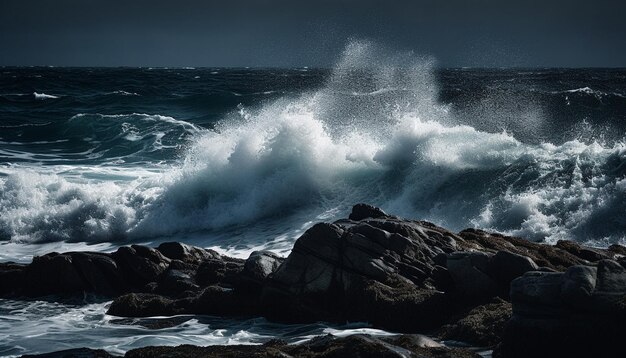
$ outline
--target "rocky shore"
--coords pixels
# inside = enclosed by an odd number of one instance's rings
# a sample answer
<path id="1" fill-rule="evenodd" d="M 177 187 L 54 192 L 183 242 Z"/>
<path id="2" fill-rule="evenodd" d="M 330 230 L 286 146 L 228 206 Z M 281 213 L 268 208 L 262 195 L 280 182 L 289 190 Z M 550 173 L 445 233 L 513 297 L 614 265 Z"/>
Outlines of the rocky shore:
<path id="1" fill-rule="evenodd" d="M 289 257 L 283 258 L 269 252 L 253 252 L 247 260 L 231 258 L 212 251 L 175 242 L 164 243 L 155 248 L 136 245 L 120 248 L 112 253 L 74 252 L 49 254 L 34 258 L 31 264 L 0 263 L 0 296 L 27 299 L 44 296 L 63 297 L 91 293 L 114 298 L 107 314 L 124 317 L 167 316 L 181 314 L 205 314 L 217 316 L 262 316 L 277 322 L 368 322 L 371 326 L 402 334 L 384 338 L 362 335 L 340 338 L 329 336 L 317 338 L 304 344 L 290 345 L 280 341 L 272 341 L 260 346 L 149 347 L 128 351 L 127 357 L 224 357 L 271 357 L 278 356 L 337 357 L 355 356 L 364 357 L 471 357 L 479 355 L 468 349 L 445 347 L 419 333 L 440 339 L 464 342 L 472 346 L 493 349 L 493 357 L 569 356 L 601 357 L 626 356 L 626 346 L 620 340 L 626 330 L 626 248 L 617 244 L 604 249 L 586 247 L 570 241 L 560 241 L 554 246 L 472 229 L 454 233 L 427 222 L 401 219 L 366 204 L 357 204 L 348 219 L 314 225 L 297 240 Z M 106 351 L 78 350 L 54 353 L 60 356 L 108 357 Z"/>

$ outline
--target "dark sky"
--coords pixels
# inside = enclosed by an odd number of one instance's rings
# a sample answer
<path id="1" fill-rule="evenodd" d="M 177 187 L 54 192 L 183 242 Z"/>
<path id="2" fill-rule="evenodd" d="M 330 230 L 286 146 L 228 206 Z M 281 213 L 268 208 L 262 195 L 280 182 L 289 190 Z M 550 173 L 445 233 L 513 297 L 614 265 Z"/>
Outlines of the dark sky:
<path id="1" fill-rule="evenodd" d="M 227 0 L 223 1 L 201 0 L 0 0 L 0 65 L 113 66 L 331 66 L 350 38 L 374 40 L 388 47 L 434 56 L 442 67 L 472 66 L 571 67 L 626 67 L 626 0 L 553 1 L 515 0 L 414 0 L 384 1 L 358 0 Z"/>

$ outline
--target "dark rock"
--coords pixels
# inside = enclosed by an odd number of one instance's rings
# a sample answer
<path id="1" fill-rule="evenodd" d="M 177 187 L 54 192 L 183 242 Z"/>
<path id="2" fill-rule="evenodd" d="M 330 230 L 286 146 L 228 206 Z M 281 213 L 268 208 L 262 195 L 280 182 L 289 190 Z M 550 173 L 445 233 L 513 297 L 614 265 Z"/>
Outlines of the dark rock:
<path id="1" fill-rule="evenodd" d="M 26 265 L 11 262 L 7 263 L 0 263 L 0 296 L 6 296 L 17 295 L 25 281 L 25 273 Z"/>
<path id="2" fill-rule="evenodd" d="M 126 279 L 136 286 L 143 285 L 149 282 L 155 281 L 157 277 L 167 269 L 171 261 L 170 259 L 164 256 L 157 250 L 145 246 L 135 245 L 128 247 L 121 247 L 111 255 L 115 260 L 120 268 L 125 272 Z"/>
<path id="3" fill-rule="evenodd" d="M 361 203 L 362 204 L 356 204 L 352 209 L 352 211 L 349 217 L 350 220 L 359 221 L 368 218 L 383 218 L 389 216 L 385 212 L 378 208 L 370 205 Z"/>
<path id="4" fill-rule="evenodd" d="M 69 295 L 85 291 L 86 287 L 82 279 L 73 264 L 71 255 L 54 253 L 49 254 L 33 258 L 33 262 L 25 269 L 23 289 L 23 293 L 29 296 L 40 296 L 52 294 Z"/>
<path id="5" fill-rule="evenodd" d="M 554 311 L 555 314 L 560 310 L 562 273 L 554 272 L 547 272 L 534 271 L 526 273 L 522 276 L 512 281 L 510 295 L 512 301 L 520 304 L 512 306 L 515 313 L 521 313 L 523 309 L 536 308 L 537 312 L 522 312 L 530 315 L 534 313 L 546 313 Z"/>
<path id="6" fill-rule="evenodd" d="M 219 259 L 220 255 L 216 252 L 212 250 L 208 250 L 192 246 L 178 242 L 165 242 L 158 246 L 157 250 L 166 257 L 172 260 L 179 260 L 186 263 L 199 263 L 205 260 L 212 259 Z"/>
<path id="7" fill-rule="evenodd" d="M 237 287 L 238 290 L 259 293 L 261 290 L 265 280 L 269 275 L 276 271 L 284 259 L 274 253 L 267 251 L 255 251 L 250 254 L 249 258 L 245 261 L 243 270 L 241 274 L 239 283 Z"/>
<path id="8" fill-rule="evenodd" d="M 512 312 L 510 303 L 501 299 L 496 299 L 495 302 L 473 308 L 454 323 L 443 326 L 439 334 L 440 339 L 459 341 L 482 347 L 493 346 L 499 343 L 506 324 L 511 317 Z"/>
<path id="9" fill-rule="evenodd" d="M 596 285 L 597 268 L 588 266 L 572 266 L 564 273 L 561 279 L 560 294 L 561 300 L 570 304 L 576 307 L 583 307 L 589 305 L 591 297 L 595 289 Z"/>
<path id="10" fill-rule="evenodd" d="M 84 282 L 83 290 L 87 292 L 92 292 L 105 295 L 114 295 L 124 291 L 127 287 L 116 262 L 107 254 L 75 252 L 70 254 L 74 265 Z"/>
<path id="11" fill-rule="evenodd" d="M 387 218 L 363 220 L 348 227 L 324 223 L 315 225 L 302 235 L 285 261 L 266 281 L 261 297 L 262 312 L 270 318 L 289 321 L 312 321 L 321 319 L 333 321 L 368 321 L 383 327 L 405 330 L 418 327 L 432 327 L 443 321 L 452 309 L 444 293 L 434 289 L 435 283 L 433 272 L 438 271 L 441 276 L 446 276 L 446 270 L 440 266 L 436 271 L 433 259 L 442 252 L 454 250 L 455 246 L 455 235 L 433 225 Z M 439 277 L 437 284 L 443 286 L 443 280 Z"/>
<path id="12" fill-rule="evenodd" d="M 218 286 L 209 286 L 203 290 L 198 297 L 194 298 L 190 305 L 190 313 L 224 316 L 241 316 L 259 314 L 256 298 L 238 293 L 231 289 L 225 288 Z"/>
<path id="13" fill-rule="evenodd" d="M 162 276 L 159 281 L 156 291 L 162 294 L 173 296 L 183 294 L 187 291 L 197 291 L 201 288 L 193 281 L 191 276 L 183 271 L 175 269 L 168 269 Z"/>
<path id="14" fill-rule="evenodd" d="M 490 266 L 490 271 L 494 274 L 492 274 L 499 283 L 501 285 L 508 287 L 511 281 L 529 271 L 534 271 L 538 270 L 538 267 L 532 259 L 526 256 L 505 251 L 498 251 L 495 256 L 491 259 Z"/>
<path id="15" fill-rule="evenodd" d="M 121 296 L 115 299 L 110 306 L 107 312 L 109 315 L 125 317 L 144 317 L 153 316 L 172 315 L 182 313 L 180 310 L 176 310 L 173 304 L 174 301 L 160 295 L 140 293 L 133 293 Z"/>
<path id="16" fill-rule="evenodd" d="M 616 262 L 611 260 L 603 260 L 598 263 L 597 270 L 597 276 L 596 291 L 602 291 L 618 293 L 626 293 L 626 269 Z"/>
<path id="17" fill-rule="evenodd" d="M 616 262 L 611 260 L 600 260 L 597 267 L 579 266 L 570 267 L 565 273 L 553 273 L 529 272 L 514 280 L 511 286 L 513 317 L 507 324 L 501 343 L 493 356 L 508 357 L 540 357 L 563 356 L 573 357 L 604 356 L 625 356 L 626 348 L 620 343 L 626 324 L 626 270 Z"/>
<path id="18" fill-rule="evenodd" d="M 613 244 L 608 247 L 608 251 L 616 255 L 626 256 L 626 247 L 621 245 L 615 244 Z"/>
<path id="19" fill-rule="evenodd" d="M 200 264 L 195 275 L 195 279 L 198 285 L 205 286 L 219 284 L 223 286 L 232 287 L 236 285 L 239 281 L 240 273 L 242 272 L 244 264 L 244 260 L 223 256 L 206 260 Z"/>
<path id="20" fill-rule="evenodd" d="M 447 256 L 447 267 L 454 284 L 454 287 L 458 294 L 466 298 L 473 299 L 481 299 L 493 297 L 498 294 L 498 286 L 494 279 L 488 275 L 490 260 L 491 262 L 491 255 L 480 252 L 455 252 Z"/>
<path id="21" fill-rule="evenodd" d="M 586 260 L 560 248 L 540 243 L 536 243 L 520 238 L 507 236 L 495 233 L 491 233 L 476 229 L 467 229 L 460 232 L 459 235 L 464 240 L 458 242 L 464 250 L 476 250 L 484 252 L 490 252 L 505 251 L 529 257 L 539 266 L 547 267 L 559 271 L 564 271 L 570 266 L 588 263 Z"/>
<path id="22" fill-rule="evenodd" d="M 166 357 L 230 357 L 234 358 L 243 357 L 307 357 L 311 358 L 322 357 L 333 357 L 394 358 L 414 356 L 428 358 L 432 357 L 449 358 L 464 358 L 469 357 L 476 358 L 480 356 L 467 349 L 442 347 L 426 337 L 417 335 L 405 335 L 394 337 L 378 337 L 366 335 L 352 335 L 347 337 L 339 338 L 328 335 L 315 338 L 302 344 L 288 345 L 281 342 L 272 341 L 260 346 L 240 345 L 199 347 L 195 346 L 185 345 L 174 347 L 147 347 L 132 350 L 126 353 L 127 358 Z"/>
<path id="23" fill-rule="evenodd" d="M 600 250 L 582 246 L 576 242 L 564 240 L 559 240 L 555 246 L 573 254 L 574 255 L 584 260 L 592 262 L 596 262 L 600 260 L 612 258 L 613 257 L 603 253 Z"/>
<path id="24" fill-rule="evenodd" d="M 254 251 L 245 262 L 242 274 L 260 282 L 276 270 L 284 260 L 283 258 L 269 251 Z"/>

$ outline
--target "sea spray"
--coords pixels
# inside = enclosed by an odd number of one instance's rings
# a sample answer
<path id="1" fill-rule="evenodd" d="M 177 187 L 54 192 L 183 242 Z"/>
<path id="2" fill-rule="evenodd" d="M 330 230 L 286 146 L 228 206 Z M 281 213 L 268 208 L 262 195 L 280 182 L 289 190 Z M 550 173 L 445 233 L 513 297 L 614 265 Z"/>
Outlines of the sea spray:
<path id="1" fill-rule="evenodd" d="M 433 61 L 407 53 L 394 55 L 366 41 L 348 44 L 342 58 L 317 89 L 308 89 L 247 104 L 238 89 L 237 104 L 207 128 L 171 116 L 148 114 L 88 113 L 70 116 L 63 122 L 53 122 L 62 134 L 45 142 L 20 143 L 20 133 L 36 136 L 44 129 L 36 126 L 16 127 L 14 137 L 0 148 L 12 164 L 0 167 L 0 236 L 7 241 L 30 243 L 59 241 L 118 242 L 195 238 L 197 244 L 209 246 L 217 243 L 231 253 L 279 242 L 282 249 L 289 248 L 295 237 L 314 221 L 342 217 L 355 202 L 367 202 L 407 217 L 428 220 L 454 230 L 473 226 L 537 240 L 573 239 L 601 246 L 623 241 L 626 234 L 626 152 L 623 137 L 573 137 L 551 143 L 540 138 L 554 132 L 554 139 L 563 134 L 553 129 L 549 111 L 523 96 L 504 106 L 489 104 L 503 101 L 463 89 L 464 106 L 444 102 Z M 550 103 L 558 102 L 567 109 L 575 105 L 558 96 L 584 96 L 586 92 L 545 91 Z M 134 87 L 126 90 L 142 96 L 123 96 L 128 101 L 145 101 L 149 94 Z M 482 101 L 475 111 L 469 109 L 476 102 L 472 94 Z M 461 77 L 462 71 L 450 72 Z"/>

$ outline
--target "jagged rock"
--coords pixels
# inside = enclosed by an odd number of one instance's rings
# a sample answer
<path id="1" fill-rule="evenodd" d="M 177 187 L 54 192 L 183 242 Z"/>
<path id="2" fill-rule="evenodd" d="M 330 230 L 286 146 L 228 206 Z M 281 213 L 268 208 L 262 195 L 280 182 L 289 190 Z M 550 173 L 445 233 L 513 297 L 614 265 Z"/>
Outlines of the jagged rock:
<path id="1" fill-rule="evenodd" d="M 554 247 L 560 248 L 584 260 L 592 262 L 596 262 L 605 259 L 609 259 L 614 257 L 606 253 L 604 253 L 600 250 L 582 246 L 576 242 L 563 240 L 559 240 Z"/>
<path id="2" fill-rule="evenodd" d="M 266 281 L 261 297 L 261 306 L 264 313 L 273 319 L 306 321 L 324 319 L 333 321 L 364 320 L 385 327 L 403 330 L 419 327 L 432 327 L 443 321 L 452 309 L 447 296 L 434 288 L 448 279 L 445 267 L 435 265 L 434 258 L 443 253 L 449 253 L 457 249 L 456 235 L 429 223 L 408 221 L 388 216 L 372 219 L 370 215 L 361 215 L 365 207 L 356 205 L 350 223 L 345 225 L 322 223 L 314 225 L 299 238 L 288 258 Z"/>
<path id="3" fill-rule="evenodd" d="M 497 331 L 509 312 L 506 301 L 492 301 L 497 296 L 511 300 L 513 314 L 496 354 L 522 355 L 517 350 L 531 356 L 541 353 L 540 345 L 531 343 L 533 339 L 549 346 L 546 351 L 555 353 L 553 341 L 571 345 L 590 337 L 596 342 L 602 339 L 600 332 L 617 341 L 616 333 L 626 330 L 626 272 L 623 254 L 626 248 L 616 245 L 606 250 L 589 248 L 565 240 L 552 246 L 472 229 L 464 230 L 458 235 L 428 222 L 404 220 L 367 205 L 360 204 L 354 207 L 349 219 L 314 225 L 297 240 L 286 260 L 268 252 L 255 252 L 246 261 L 220 255 L 216 252 L 179 243 L 164 243 L 156 249 L 138 245 L 123 247 L 112 253 L 54 253 L 35 258 L 30 265 L 0 264 L 0 296 L 75 295 L 90 292 L 116 297 L 109 309 L 109 314 L 130 317 L 189 314 L 264 316 L 271 320 L 294 322 L 329 321 L 333 322 L 366 321 L 375 327 L 408 332 L 440 329 L 443 323 L 454 322 L 439 332 L 449 339 L 462 339 L 476 344 L 493 345 L 498 339 Z M 405 350 L 419 345 L 405 337 L 401 345 Z M 385 339 L 383 347 L 397 344 Z"/>
<path id="4" fill-rule="evenodd" d="M 154 281 L 158 276 L 165 271 L 170 264 L 171 260 L 160 253 L 158 250 L 144 246 L 137 245 L 133 245 L 129 247 L 121 247 L 111 255 L 122 269 L 128 274 L 127 279 L 135 285 L 139 285 Z"/>
<path id="5" fill-rule="evenodd" d="M 195 276 L 195 279 L 198 285 L 202 286 L 206 286 L 218 284 L 225 286 L 232 287 L 237 284 L 244 265 L 244 260 L 222 256 L 206 260 L 201 263 L 197 269 Z"/>
<path id="6" fill-rule="evenodd" d="M 513 311 L 513 317 L 507 324 L 502 342 L 493 355 L 502 357 L 522 357 L 533 356 L 537 357 L 560 356 L 576 357 L 597 356 L 625 356 L 626 348 L 621 343 L 621 337 L 626 327 L 626 270 L 616 262 L 611 260 L 600 260 L 597 267 L 579 266 L 572 266 L 564 273 L 529 272 L 513 281 L 511 287 L 511 296 Z"/>
<path id="7" fill-rule="evenodd" d="M 356 204 L 353 208 L 351 213 L 349 216 L 349 220 L 359 221 L 368 218 L 379 218 L 389 216 L 385 212 L 378 208 L 371 205 L 360 203 L 362 204 Z"/>
<path id="8" fill-rule="evenodd" d="M 211 259 L 219 259 L 220 255 L 216 252 L 212 250 L 208 250 L 192 246 L 178 242 L 165 242 L 158 246 L 157 250 L 166 257 L 172 260 L 179 260 L 186 263 L 195 263 L 197 264 L 203 261 Z"/>
<path id="9" fill-rule="evenodd" d="M 467 229 L 460 232 L 459 236 L 463 238 L 463 241 L 459 241 L 465 250 L 475 250 L 483 252 L 490 252 L 505 251 L 529 257 L 540 267 L 547 267 L 559 271 L 564 271 L 569 267 L 575 265 L 584 264 L 588 261 L 567 251 L 557 247 L 544 244 L 531 242 L 521 238 L 507 236 L 495 233 L 491 233 L 476 229 Z"/>

